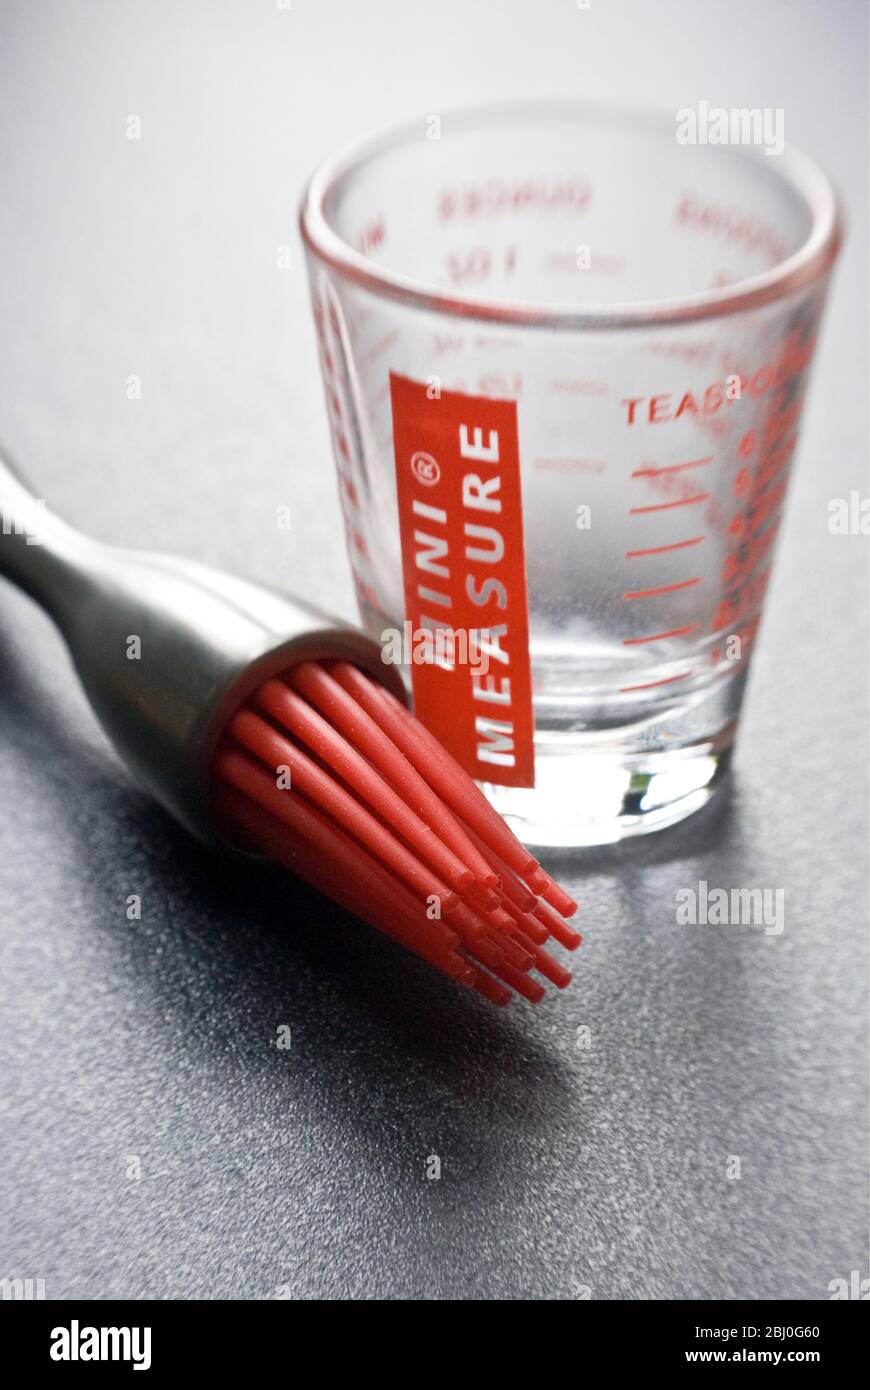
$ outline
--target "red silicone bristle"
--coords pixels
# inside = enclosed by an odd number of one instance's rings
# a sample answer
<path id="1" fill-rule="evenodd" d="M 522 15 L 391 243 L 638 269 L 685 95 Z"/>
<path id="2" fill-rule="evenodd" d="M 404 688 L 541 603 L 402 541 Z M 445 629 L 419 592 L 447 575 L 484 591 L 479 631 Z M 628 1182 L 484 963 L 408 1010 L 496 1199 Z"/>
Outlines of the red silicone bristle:
<path id="1" fill-rule="evenodd" d="M 519 911 L 509 900 L 504 898 L 505 910 L 511 918 L 513 923 L 512 934 L 519 930 L 535 944 L 542 945 L 548 940 L 550 934 L 540 921 L 528 913 Z"/>
<path id="2" fill-rule="evenodd" d="M 539 974 L 543 975 L 559 989 L 565 988 L 570 982 L 572 978 L 571 973 L 551 956 L 548 952 L 540 947 L 534 947 L 535 967 Z"/>
<path id="3" fill-rule="evenodd" d="M 474 989 L 490 1002 L 499 1007 L 505 1007 L 512 998 L 511 991 L 500 982 L 484 972 L 478 972 L 478 976 L 473 985 Z"/>
<path id="4" fill-rule="evenodd" d="M 294 668 L 287 677 L 291 685 L 317 707 L 380 772 L 387 782 L 416 810 L 418 814 L 454 851 L 463 862 L 476 862 L 476 852 L 452 814 L 403 754 L 399 748 L 370 717 L 362 707 L 329 673 L 316 663 L 306 662 Z M 480 870 L 473 875 L 486 885 L 495 884 L 495 876 L 482 860 Z"/>
<path id="5" fill-rule="evenodd" d="M 400 743 L 409 759 L 463 822 L 467 831 L 475 830 L 485 844 L 497 844 L 505 859 L 522 875 L 537 867 L 537 862 L 519 842 L 465 771 L 420 721 L 406 711 L 390 692 L 369 681 L 370 697 L 377 706 L 385 726 Z M 478 844 L 477 837 L 470 835 L 474 843 Z"/>
<path id="6" fill-rule="evenodd" d="M 505 961 L 504 951 L 491 940 L 483 937 L 465 944 L 465 949 L 472 958 L 479 961 L 489 969 L 497 972 Z"/>
<path id="7" fill-rule="evenodd" d="M 546 900 L 540 900 L 533 914 L 561 945 L 570 950 L 576 949 L 581 943 L 582 938 L 578 933 L 568 926 L 560 914 Z"/>
<path id="8" fill-rule="evenodd" d="M 230 720 L 215 755 L 213 805 L 216 816 L 241 843 L 274 859 L 346 909 L 499 1007 L 508 1003 L 514 992 L 537 1004 L 545 987 L 531 972 L 562 989 L 571 976 L 542 946 L 552 936 L 571 949 L 581 940 L 561 917 L 573 903 L 518 842 L 469 777 L 400 702 L 347 662 L 306 662 L 289 670 L 282 680 L 268 680 Z"/>
<path id="9" fill-rule="evenodd" d="M 467 825 L 465 826 L 473 841 L 485 856 L 490 866 L 498 876 L 501 887 L 502 894 L 507 897 L 520 909 L 527 912 L 531 911 L 537 903 L 537 896 L 504 861 L 500 856 Z"/>
<path id="10" fill-rule="evenodd" d="M 363 806 L 301 750 L 251 710 L 241 710 L 227 725 L 227 735 L 245 747 L 268 768 L 288 767 L 290 787 L 324 812 L 379 859 L 415 892 L 423 897 L 438 895 L 442 912 L 456 902 L 456 895 Z"/>
<path id="11" fill-rule="evenodd" d="M 368 716 L 372 722 L 401 754 L 404 766 L 404 776 L 420 779 L 412 785 L 425 787 L 427 795 L 431 795 L 432 784 L 424 769 L 419 767 L 409 752 L 411 745 L 405 735 L 409 725 L 415 722 L 409 712 L 399 705 L 399 714 L 392 716 L 389 711 L 378 699 L 379 688 L 361 671 L 347 662 L 329 662 L 329 671 L 337 683 Z M 435 799 L 449 824 L 459 853 L 473 868 L 477 877 L 482 883 L 493 885 L 497 879 L 489 864 L 468 834 L 465 826 L 452 815 L 435 790 Z"/>
<path id="12" fill-rule="evenodd" d="M 540 867 L 537 862 L 520 843 L 469 776 L 421 723 L 408 713 L 390 693 L 369 681 L 369 686 L 381 708 L 385 726 L 402 746 L 408 758 L 445 801 L 487 844 L 491 844 L 520 877 L 524 877 Z"/>
<path id="13" fill-rule="evenodd" d="M 521 972 L 509 964 L 505 964 L 498 972 L 499 977 L 510 987 L 533 1003 L 537 1003 L 544 998 L 546 992 L 540 982 Z"/>
<path id="14" fill-rule="evenodd" d="M 265 809 L 227 784 L 219 793 L 220 803 L 228 817 L 245 832 L 249 842 L 351 912 L 460 982 L 470 984 L 469 963 L 458 951 L 459 937 L 441 922 L 427 920 L 421 905 L 374 862 L 361 872 L 353 844 L 339 833 L 331 851 L 316 848 L 304 836 L 280 823 Z M 227 796 L 236 798 L 235 803 L 228 806 Z"/>
<path id="15" fill-rule="evenodd" d="M 509 933 L 494 933 L 489 937 L 502 951 L 507 962 L 519 971 L 526 972 L 534 966 L 535 962 L 534 952 L 526 949 Z"/>
<path id="16" fill-rule="evenodd" d="M 528 878 L 529 882 L 533 889 L 558 911 L 564 919 L 570 918 L 577 912 L 577 902 L 539 866 Z"/>
<path id="17" fill-rule="evenodd" d="M 455 949 L 459 939 L 449 932 L 421 931 L 415 903 L 413 913 L 406 902 L 399 900 L 395 887 L 374 877 L 366 881 L 364 898 L 360 901 L 360 881 L 356 867 L 352 868 L 340 854 L 332 856 L 312 847 L 289 831 L 266 810 L 228 784 L 219 788 L 215 795 L 216 810 L 239 831 L 248 847 L 260 850 L 359 917 L 454 978 L 461 980 L 467 975 L 467 964 Z"/>
<path id="18" fill-rule="evenodd" d="M 358 752 L 335 728 L 294 691 L 281 682 L 269 681 L 252 697 L 254 702 L 333 769 L 367 805 L 381 815 L 402 839 L 437 870 L 459 892 L 473 884 L 473 873 Z"/>
<path id="19" fill-rule="evenodd" d="M 502 931 L 511 931 L 514 923 L 513 917 L 501 905 L 496 908 L 488 911 L 485 915 L 488 922 Z"/>
<path id="20" fill-rule="evenodd" d="M 458 902 L 445 912 L 445 917 L 460 935 L 464 946 L 470 950 L 482 942 L 491 941 L 497 943 L 500 939 L 500 934 L 493 931 L 489 923 L 473 907 L 464 902 Z"/>

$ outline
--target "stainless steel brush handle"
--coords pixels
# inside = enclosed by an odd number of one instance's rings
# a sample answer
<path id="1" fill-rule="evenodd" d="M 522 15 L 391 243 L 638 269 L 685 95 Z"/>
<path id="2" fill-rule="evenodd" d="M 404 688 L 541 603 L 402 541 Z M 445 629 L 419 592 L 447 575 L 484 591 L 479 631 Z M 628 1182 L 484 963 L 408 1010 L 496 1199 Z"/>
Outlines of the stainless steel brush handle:
<path id="1" fill-rule="evenodd" d="M 49 512 L 43 500 L 34 495 L 6 454 L 0 451 L 0 574 L 6 575 L 32 596 L 61 623 L 64 610 L 77 602 L 77 590 L 86 577 L 87 559 L 96 557 L 97 546 Z"/>
<path id="2" fill-rule="evenodd" d="M 6 456 L 0 452 L 0 572 L 34 597 L 54 618 L 65 637 L 88 698 L 111 739 L 135 775 L 177 819 L 203 838 L 214 839 L 209 807 L 211 765 L 215 746 L 231 715 L 260 684 L 300 661 L 342 657 L 357 663 L 404 700 L 404 688 L 396 668 L 383 664 L 378 646 L 348 624 L 294 597 L 186 560 L 110 546 L 88 539 L 52 514 L 33 494 Z"/>

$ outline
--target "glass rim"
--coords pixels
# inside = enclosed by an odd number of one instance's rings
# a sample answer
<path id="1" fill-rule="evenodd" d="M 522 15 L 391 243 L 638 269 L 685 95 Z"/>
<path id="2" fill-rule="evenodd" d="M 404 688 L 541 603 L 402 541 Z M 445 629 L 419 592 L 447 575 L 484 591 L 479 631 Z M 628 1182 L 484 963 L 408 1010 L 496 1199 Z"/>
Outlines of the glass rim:
<path id="1" fill-rule="evenodd" d="M 326 211 L 331 194 L 341 180 L 374 158 L 419 137 L 424 116 L 339 150 L 320 164 L 305 187 L 299 211 L 299 228 L 306 247 L 339 275 L 372 292 L 439 315 L 519 326 L 583 330 L 656 326 L 717 318 L 752 309 L 780 299 L 822 277 L 832 266 L 842 243 L 843 221 L 839 198 L 823 169 L 804 151 L 789 144 L 775 157 L 765 156 L 748 146 L 711 146 L 714 155 L 724 149 L 749 162 L 775 158 L 768 172 L 784 180 L 808 208 L 812 222 L 807 236 L 792 254 L 767 270 L 718 289 L 660 300 L 622 301 L 591 306 L 580 303 L 545 304 L 489 298 L 454 292 L 383 266 L 356 249 L 332 227 Z M 648 132 L 673 130 L 674 111 L 624 104 L 566 101 L 539 101 L 490 104 L 447 112 L 441 118 L 457 130 L 521 120 L 532 123 L 567 119 L 631 127 Z"/>

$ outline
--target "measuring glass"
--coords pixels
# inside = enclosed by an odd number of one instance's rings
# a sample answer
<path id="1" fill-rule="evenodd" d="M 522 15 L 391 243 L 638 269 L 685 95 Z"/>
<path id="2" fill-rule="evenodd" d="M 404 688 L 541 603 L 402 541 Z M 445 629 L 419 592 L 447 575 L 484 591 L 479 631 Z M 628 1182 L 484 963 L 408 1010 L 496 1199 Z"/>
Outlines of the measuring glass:
<path id="1" fill-rule="evenodd" d="M 801 408 L 840 228 L 836 199 L 824 174 L 803 153 L 677 143 L 673 116 L 581 105 L 550 104 L 485 109 L 423 120 L 322 166 L 307 189 L 301 215 L 348 542 L 362 620 L 371 637 L 403 625 L 404 601 L 389 374 L 443 390 L 516 402 L 534 720 L 534 788 L 483 784 L 488 796 L 528 845 L 595 844 L 667 826 L 705 804 L 727 771 L 782 516 Z"/>

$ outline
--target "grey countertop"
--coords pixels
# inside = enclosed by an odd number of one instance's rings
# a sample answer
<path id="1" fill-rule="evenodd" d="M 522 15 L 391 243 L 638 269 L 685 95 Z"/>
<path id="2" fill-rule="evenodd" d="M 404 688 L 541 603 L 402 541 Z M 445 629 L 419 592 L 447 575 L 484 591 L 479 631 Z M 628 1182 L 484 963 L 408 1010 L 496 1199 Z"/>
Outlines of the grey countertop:
<path id="1" fill-rule="evenodd" d="M 491 1011 L 276 871 L 230 867 L 190 842 L 130 785 L 84 703 L 57 635 L 25 598 L 0 583 L 0 1277 L 44 1278 L 48 1297 L 827 1298 L 829 1281 L 867 1266 L 867 537 L 829 534 L 828 501 L 867 489 L 866 7 L 858 2 L 612 3 L 338 3 L 43 3 L 4 0 L 0 12 L 0 433 L 60 510 L 101 537 L 181 552 L 279 582 L 299 579 L 327 605 L 353 613 L 294 208 L 306 172 L 333 146 L 406 115 L 519 92 L 783 107 L 788 138 L 811 149 L 840 183 L 850 222 L 813 383 L 789 510 L 729 791 L 684 825 L 641 841 L 550 861 L 577 892 L 586 936 L 573 987 L 540 1007 Z M 785 932 L 677 926 L 674 893 L 704 878 L 711 886 L 784 888 Z M 293 530 L 275 530 L 275 506 L 291 504 Z M 126 921 L 127 894 L 142 896 L 142 923 Z M 142 400 L 125 399 L 128 375 L 141 376 Z M 442 1180 L 426 1181 L 428 1155 L 441 1158 Z M 141 117 L 142 140 L 126 140 L 125 121 Z M 283 1024 L 293 1031 L 289 1052 L 273 1045 Z"/>

